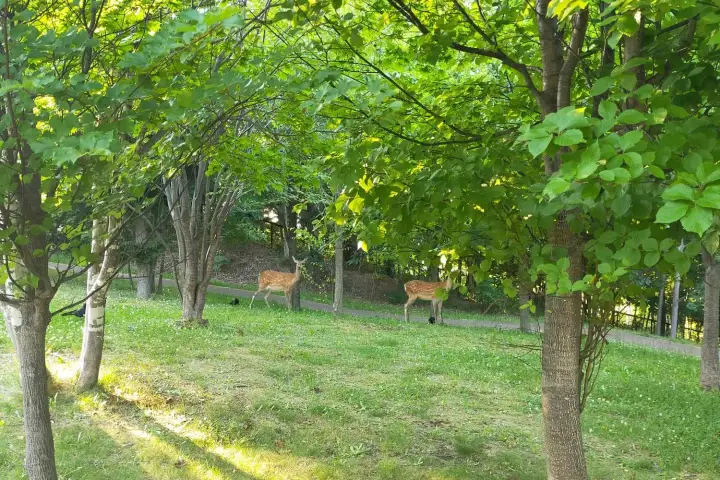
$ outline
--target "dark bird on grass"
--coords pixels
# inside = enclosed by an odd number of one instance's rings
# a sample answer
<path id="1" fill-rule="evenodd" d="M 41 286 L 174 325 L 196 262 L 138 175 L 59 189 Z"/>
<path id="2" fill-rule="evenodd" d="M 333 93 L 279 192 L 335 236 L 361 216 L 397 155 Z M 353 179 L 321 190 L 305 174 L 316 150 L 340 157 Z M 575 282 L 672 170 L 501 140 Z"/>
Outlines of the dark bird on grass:
<path id="1" fill-rule="evenodd" d="M 235 306 L 239 305 L 240 302 L 238 298 L 234 298 L 233 300 L 229 302 L 230 305 Z"/>
<path id="2" fill-rule="evenodd" d="M 431 316 L 430 318 L 429 316 L 429 324 L 435 324 L 435 319 L 436 321 L 435 317 Z"/>
<path id="3" fill-rule="evenodd" d="M 83 304 L 82 307 L 74 311 L 70 312 L 63 313 L 62 316 L 75 316 L 81 318 L 85 316 L 86 306 L 87 305 Z"/>

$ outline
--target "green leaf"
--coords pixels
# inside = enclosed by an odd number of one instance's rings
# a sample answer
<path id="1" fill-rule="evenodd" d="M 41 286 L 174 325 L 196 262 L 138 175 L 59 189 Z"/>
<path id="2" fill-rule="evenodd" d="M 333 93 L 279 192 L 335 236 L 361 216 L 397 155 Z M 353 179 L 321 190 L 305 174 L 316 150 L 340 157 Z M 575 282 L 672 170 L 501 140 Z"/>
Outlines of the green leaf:
<path id="1" fill-rule="evenodd" d="M 609 230 L 611 231 L 606 231 L 601 234 L 598 238 L 598 242 L 605 245 L 613 243 L 619 236 L 618 232 L 613 231 Z"/>
<path id="2" fill-rule="evenodd" d="M 581 156 L 581 161 L 578 166 L 577 177 L 579 179 L 583 179 L 588 177 L 594 173 L 598 167 L 598 163 L 600 159 L 601 155 L 599 144 L 596 142 L 587 147 Z"/>
<path id="3" fill-rule="evenodd" d="M 582 142 L 583 138 L 583 135 L 581 131 L 577 129 L 569 129 L 564 132 L 559 136 L 554 139 L 554 143 L 558 145 L 564 146 L 568 146 L 575 145 Z"/>
<path id="4" fill-rule="evenodd" d="M 617 105 L 613 102 L 606 100 L 600 101 L 598 112 L 602 118 L 607 119 L 614 119 L 616 115 L 617 111 Z"/>
<path id="5" fill-rule="evenodd" d="M 715 254 L 720 246 L 720 235 L 718 231 L 714 231 L 706 236 L 703 240 L 703 244 L 710 254 Z"/>
<path id="6" fill-rule="evenodd" d="M 715 209 L 720 209 L 720 186 L 710 186 L 705 189 L 700 195 L 696 201 L 697 205 L 708 208 Z"/>
<path id="7" fill-rule="evenodd" d="M 629 109 L 624 111 L 619 114 L 617 119 L 619 123 L 628 125 L 633 124 L 637 124 L 643 122 L 646 118 L 643 113 L 633 109 Z"/>
<path id="8" fill-rule="evenodd" d="M 671 238 L 665 238 L 667 239 L 663 239 L 660 243 L 659 249 L 664 252 L 671 248 L 675 243 L 675 240 Z"/>
<path id="9" fill-rule="evenodd" d="M 569 189 L 570 183 L 561 177 L 553 177 L 545 188 L 543 193 L 552 199 L 563 193 Z"/>
<path id="10" fill-rule="evenodd" d="M 612 181 L 615 179 L 615 175 L 613 171 L 611 170 L 604 170 L 599 173 L 600 178 L 601 178 L 606 181 Z"/>
<path id="11" fill-rule="evenodd" d="M 701 236 L 709 229 L 712 224 L 713 219 L 713 215 L 712 211 L 706 208 L 698 206 L 694 206 L 690 210 L 681 220 L 681 224 L 686 231 L 695 233 Z"/>
<path id="12" fill-rule="evenodd" d="M 590 91 L 590 96 L 596 96 L 600 95 L 604 93 L 613 85 L 614 81 L 613 77 L 605 76 L 607 77 L 602 77 L 597 80 L 592 87 Z"/>
<path id="13" fill-rule="evenodd" d="M 621 183 L 628 183 L 632 177 L 629 171 L 623 168 L 614 168 L 612 171 L 614 175 L 616 182 Z"/>
<path id="14" fill-rule="evenodd" d="M 554 137 L 548 133 L 546 137 L 544 137 L 532 140 L 528 143 L 528 148 L 533 157 L 543 154 Z"/>
<path id="15" fill-rule="evenodd" d="M 364 204 L 364 199 L 360 197 L 356 196 L 349 204 L 348 206 L 351 211 L 355 213 L 359 213 L 362 211 Z"/>
<path id="16" fill-rule="evenodd" d="M 604 275 L 606 275 L 612 272 L 612 268 L 610 264 L 606 263 L 601 263 L 598 267 L 598 272 Z"/>
<path id="17" fill-rule="evenodd" d="M 649 251 L 657 251 L 659 246 L 657 240 L 653 238 L 647 238 L 642 241 L 642 246 L 644 250 Z"/>
<path id="18" fill-rule="evenodd" d="M 642 157 L 639 153 L 635 152 L 631 152 L 623 154 L 623 160 L 628 166 L 629 171 L 632 178 L 636 178 L 642 175 L 644 169 Z"/>
<path id="19" fill-rule="evenodd" d="M 683 184 L 675 184 L 666 189 L 662 194 L 662 198 L 666 200 L 684 200 L 693 201 L 694 197 L 694 189 L 687 185 Z"/>
<path id="20" fill-rule="evenodd" d="M 672 223 L 682 218 L 687 212 L 690 207 L 690 204 L 682 202 L 670 201 L 666 203 L 658 210 L 656 218 L 656 223 Z"/>
<path id="21" fill-rule="evenodd" d="M 339 9 L 341 8 L 343 4 L 343 0 L 332 0 L 332 5 L 335 10 Z"/>
<path id="22" fill-rule="evenodd" d="M 635 145 L 642 139 L 644 134 L 643 131 L 637 130 L 633 130 L 620 137 L 620 146 L 623 151 L 627 151 Z"/>
<path id="23" fill-rule="evenodd" d="M 647 253 L 646 254 L 644 258 L 644 263 L 647 267 L 651 267 L 657 264 L 660 258 L 660 252 L 655 251 L 651 251 Z"/>
<path id="24" fill-rule="evenodd" d="M 704 182 L 706 184 L 710 184 L 715 182 L 720 181 L 720 168 L 718 168 L 708 173 L 706 178 Z"/>
<path id="25" fill-rule="evenodd" d="M 663 170 L 659 167 L 655 165 L 649 165 L 648 170 L 651 174 L 657 178 L 661 179 L 665 179 L 665 174 Z"/>

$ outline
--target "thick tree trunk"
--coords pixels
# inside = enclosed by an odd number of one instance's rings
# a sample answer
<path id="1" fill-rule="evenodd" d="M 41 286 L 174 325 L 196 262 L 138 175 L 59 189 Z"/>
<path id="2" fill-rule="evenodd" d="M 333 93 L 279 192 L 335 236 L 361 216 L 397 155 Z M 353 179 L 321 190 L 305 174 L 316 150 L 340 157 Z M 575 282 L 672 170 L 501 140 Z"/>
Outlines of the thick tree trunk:
<path id="1" fill-rule="evenodd" d="M 334 290 L 333 313 L 336 315 L 342 313 L 343 307 L 343 289 L 344 285 L 343 281 L 344 273 L 344 238 L 341 226 L 336 225 L 336 232 L 337 236 L 335 242 L 335 269 Z"/>
<path id="2" fill-rule="evenodd" d="M 432 282 L 438 282 L 439 280 L 439 267 L 435 265 L 430 265 L 428 269 L 429 279 Z"/>
<path id="3" fill-rule="evenodd" d="M 187 327 L 195 323 L 203 325 L 207 323 L 203 317 L 207 288 L 213 273 L 214 261 L 222 231 L 222 226 L 235 202 L 242 191 L 242 187 L 228 171 L 207 176 L 207 162 L 201 161 L 198 165 L 187 167 L 166 184 L 165 191 L 177 239 L 179 267 L 177 273 L 178 285 L 181 291 L 183 308 L 182 321 Z"/>
<path id="4" fill-rule="evenodd" d="M 206 298 L 206 294 L 207 286 L 203 287 L 197 283 L 186 282 L 183 286 L 183 308 L 182 319 L 184 323 L 191 324 L 195 323 L 199 324 L 203 323 L 203 317 Z"/>
<path id="5" fill-rule="evenodd" d="M 45 361 L 45 339 L 47 326 L 50 319 L 49 302 L 36 300 L 33 304 L 26 302 L 21 305 L 22 325 L 14 326 L 15 337 L 17 341 L 17 353 L 20 365 L 21 384 L 23 396 L 23 414 L 26 439 L 26 455 L 25 464 L 29 479 L 34 480 L 57 480 L 57 475 L 54 452 L 54 446 L 47 388 L 48 384 L 48 373 Z"/>
<path id="6" fill-rule="evenodd" d="M 152 297 L 154 277 L 154 273 L 149 265 L 141 263 L 137 265 L 137 271 L 136 282 L 137 280 L 136 297 L 139 299 L 147 300 Z"/>
<path id="7" fill-rule="evenodd" d="M 704 312 L 703 341 L 701 353 L 701 364 L 700 385 L 706 390 L 720 390 L 720 362 L 718 344 L 719 340 L 720 320 L 720 265 L 707 251 L 703 251 L 703 262 L 705 267 L 704 296 Z"/>
<path id="8" fill-rule="evenodd" d="M 670 337 L 674 339 L 677 338 L 677 331 L 679 311 L 680 294 L 681 282 L 681 277 L 679 273 L 675 273 L 672 301 L 671 322 L 671 330 Z"/>
<path id="9" fill-rule="evenodd" d="M 547 316 L 545 320 L 542 353 L 542 403 L 544 427 L 544 435 L 548 476 L 549 480 L 583 480 L 588 478 L 582 438 L 580 419 L 580 350 L 582 329 L 580 296 L 576 293 L 564 295 L 546 295 Z M 578 239 L 571 231 L 562 212 L 551 231 L 551 241 L 554 246 L 567 248 L 571 260 L 570 273 L 573 281 L 582 276 L 582 259 Z"/>
<path id="10" fill-rule="evenodd" d="M 661 273 L 660 278 L 660 287 L 658 293 L 658 307 L 657 314 L 656 331 L 656 335 L 661 336 L 664 334 L 664 321 L 665 317 L 664 312 L 664 304 L 666 281 L 666 275 Z"/>

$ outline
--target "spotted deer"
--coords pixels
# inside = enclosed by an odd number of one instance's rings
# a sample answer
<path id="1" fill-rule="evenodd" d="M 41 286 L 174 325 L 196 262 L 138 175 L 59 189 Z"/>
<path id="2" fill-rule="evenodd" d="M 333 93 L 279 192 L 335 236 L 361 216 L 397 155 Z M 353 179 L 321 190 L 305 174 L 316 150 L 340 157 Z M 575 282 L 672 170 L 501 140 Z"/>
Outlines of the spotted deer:
<path id="1" fill-rule="evenodd" d="M 431 301 L 433 313 L 440 323 L 444 323 L 442 315 L 442 306 L 443 300 L 436 295 L 436 290 L 441 289 L 449 292 L 452 287 L 452 282 L 449 276 L 445 282 L 427 282 L 415 280 L 405 283 L 404 288 L 409 298 L 404 307 L 405 321 L 409 322 L 409 315 L 408 308 L 418 299 Z"/>
<path id="2" fill-rule="evenodd" d="M 251 300 L 250 307 L 251 308 L 256 295 L 264 291 L 266 292 L 264 299 L 269 308 L 268 297 L 274 291 L 284 291 L 289 310 L 291 307 L 291 295 L 298 284 L 301 277 L 301 271 L 300 267 L 307 259 L 299 261 L 292 257 L 296 265 L 295 273 L 290 273 L 267 270 L 260 273 L 259 278 L 259 287 L 257 293 L 256 291 Z"/>

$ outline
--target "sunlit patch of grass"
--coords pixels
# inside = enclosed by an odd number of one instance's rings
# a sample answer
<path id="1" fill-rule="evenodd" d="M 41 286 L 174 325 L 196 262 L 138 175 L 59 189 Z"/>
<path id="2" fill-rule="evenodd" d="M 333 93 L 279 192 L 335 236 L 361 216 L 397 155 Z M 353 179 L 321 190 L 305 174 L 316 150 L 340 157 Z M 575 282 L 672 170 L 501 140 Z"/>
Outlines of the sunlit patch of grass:
<path id="1" fill-rule="evenodd" d="M 174 326 L 181 309 L 171 290 L 151 301 L 137 301 L 125 283 L 114 284 L 109 304 L 106 349 L 99 390 L 79 395 L 72 393 L 70 367 L 80 351 L 81 320 L 70 316 L 53 319 L 48 335 L 51 371 L 66 378 L 52 405 L 60 472 L 67 478 L 118 479 L 208 479 L 212 478 L 353 479 L 545 479 L 540 416 L 540 364 L 537 350 L 517 347 L 521 344 L 538 344 L 537 338 L 513 332 L 418 325 L 373 318 L 338 317 L 312 312 L 289 313 L 282 306 L 247 310 L 247 302 L 232 308 L 225 297 L 211 296 L 207 308 L 208 328 L 184 330 Z M 611 343 L 605 367 L 582 420 L 592 478 L 677 478 L 687 474 L 705 480 L 720 477 L 718 396 L 697 389 L 698 360 Z M 23 444 L 16 362 L 5 353 L 0 375 L 0 478 L 21 478 Z M 62 290 L 55 303 L 59 306 L 82 294 L 82 284 Z M 9 344 L 0 334 L 0 352 L 9 352 Z"/>

